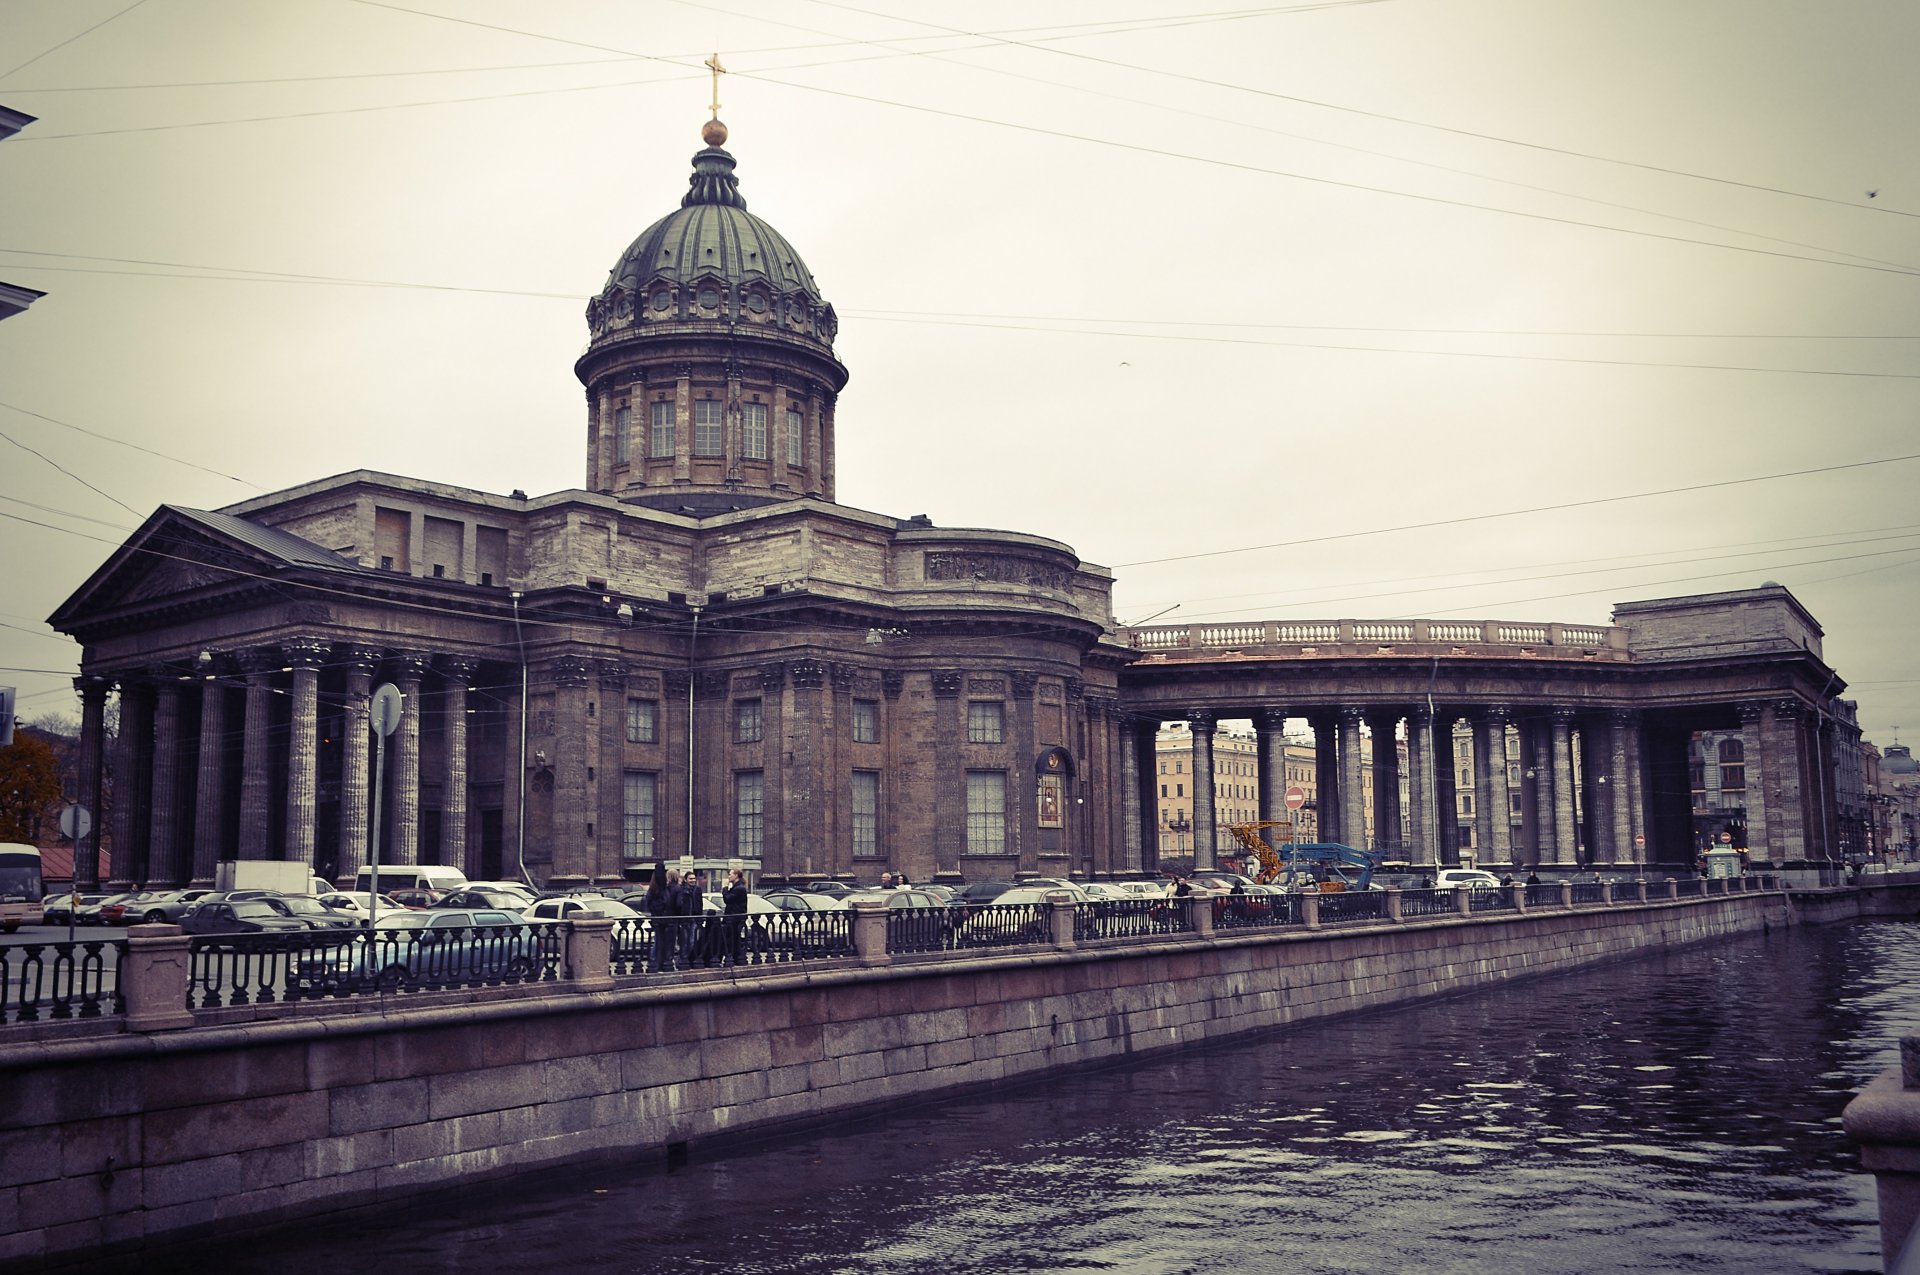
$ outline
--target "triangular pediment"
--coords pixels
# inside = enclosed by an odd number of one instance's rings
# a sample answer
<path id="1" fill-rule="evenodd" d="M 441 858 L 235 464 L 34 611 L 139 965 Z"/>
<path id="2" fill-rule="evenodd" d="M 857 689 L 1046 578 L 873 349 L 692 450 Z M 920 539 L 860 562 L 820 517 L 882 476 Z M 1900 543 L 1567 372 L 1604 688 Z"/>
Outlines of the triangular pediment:
<path id="1" fill-rule="evenodd" d="M 358 564 L 282 530 L 250 524 L 233 516 L 162 506 L 49 618 L 52 627 L 68 632 L 123 612 L 187 603 L 260 580 L 281 578 L 292 567 L 356 570 Z"/>

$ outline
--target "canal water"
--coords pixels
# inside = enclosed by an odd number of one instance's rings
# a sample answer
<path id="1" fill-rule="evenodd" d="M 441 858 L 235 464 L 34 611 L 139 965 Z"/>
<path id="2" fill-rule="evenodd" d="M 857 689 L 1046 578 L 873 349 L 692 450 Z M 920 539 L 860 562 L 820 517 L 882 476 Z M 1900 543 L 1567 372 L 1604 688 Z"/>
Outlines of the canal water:
<path id="1" fill-rule="evenodd" d="M 1899 1033 L 1920 1028 L 1920 925 L 1880 922 L 1787 930 L 1367 1015 L 944 1102 L 907 1101 L 817 1133 L 666 1168 L 655 1163 L 555 1171 L 233 1243 L 215 1242 L 143 1270 L 332 1274 L 393 1272 L 940 1272 L 972 1271 L 1589 1273 L 1594 1272 L 1879 1272 L 1874 1192 L 1838 1122 L 1851 1093 L 1896 1060 Z"/>

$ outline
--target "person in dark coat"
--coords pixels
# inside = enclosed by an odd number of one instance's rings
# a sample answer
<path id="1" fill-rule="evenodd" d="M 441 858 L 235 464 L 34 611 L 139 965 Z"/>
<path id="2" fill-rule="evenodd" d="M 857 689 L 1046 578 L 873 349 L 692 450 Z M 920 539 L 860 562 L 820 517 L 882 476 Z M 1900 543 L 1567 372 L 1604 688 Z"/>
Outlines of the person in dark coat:
<path id="1" fill-rule="evenodd" d="M 651 947 L 648 967 L 650 973 L 672 968 L 675 948 L 675 926 L 670 918 L 677 914 L 678 888 L 664 862 L 655 861 L 643 902 L 652 930 Z"/>
<path id="2" fill-rule="evenodd" d="M 742 954 L 742 939 L 747 910 L 748 891 L 742 870 L 736 868 L 730 871 L 722 894 L 724 921 L 725 946 L 728 961 L 735 965 L 741 964 Z"/>
<path id="3" fill-rule="evenodd" d="M 697 873 L 690 871 L 685 873 L 677 894 L 679 915 L 689 918 L 681 923 L 681 955 L 684 964 L 691 966 L 695 961 L 695 956 L 704 954 L 700 952 L 703 927 L 700 920 L 704 913 L 704 891 Z"/>

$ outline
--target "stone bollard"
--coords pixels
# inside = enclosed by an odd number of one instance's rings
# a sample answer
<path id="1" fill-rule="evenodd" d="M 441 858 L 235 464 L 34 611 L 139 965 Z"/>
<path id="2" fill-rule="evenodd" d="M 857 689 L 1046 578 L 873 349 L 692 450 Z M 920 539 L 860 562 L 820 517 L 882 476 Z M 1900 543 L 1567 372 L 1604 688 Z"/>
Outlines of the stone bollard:
<path id="1" fill-rule="evenodd" d="M 1211 897 L 1203 896 L 1191 896 L 1187 899 L 1189 927 L 1197 937 L 1211 938 L 1214 933 L 1214 911 Z"/>
<path id="2" fill-rule="evenodd" d="M 1602 885 L 1602 906 L 1610 906 L 1615 902 L 1614 884 L 1610 881 L 1604 881 Z"/>
<path id="3" fill-rule="evenodd" d="M 1528 909 L 1528 888 L 1524 882 L 1517 880 L 1507 887 L 1511 904 L 1516 911 L 1524 915 Z"/>
<path id="4" fill-rule="evenodd" d="M 187 1004 L 191 972 L 190 939 L 179 926 L 168 924 L 139 924 L 128 928 L 128 949 L 119 967 L 118 985 L 126 1006 L 125 1025 L 130 1032 L 149 1032 L 191 1027 L 196 1021 Z"/>
<path id="5" fill-rule="evenodd" d="M 1845 1132 L 1861 1149 L 1861 1165 L 1876 1178 L 1883 1266 L 1888 1270 L 1901 1254 L 1920 1214 L 1920 1037 L 1901 1038 L 1901 1068 L 1881 1074 L 1847 1105 L 1842 1115 Z"/>
<path id="6" fill-rule="evenodd" d="M 1388 920 L 1396 923 L 1403 921 L 1401 891 L 1396 887 L 1386 887 L 1386 915 Z"/>
<path id="7" fill-rule="evenodd" d="M 1302 923 L 1305 929 L 1314 930 L 1320 929 L 1319 901 L 1321 896 L 1316 892 L 1305 892 L 1300 895 L 1300 911 Z"/>
<path id="8" fill-rule="evenodd" d="M 1636 901 L 1644 904 L 1648 899 L 1648 882 L 1642 876 L 1634 881 Z"/>
<path id="9" fill-rule="evenodd" d="M 871 966 L 888 964 L 890 960 L 887 942 L 887 905 L 883 899 L 854 899 L 851 904 L 854 947 L 861 964 Z"/>
<path id="10" fill-rule="evenodd" d="M 1077 905 L 1068 897 L 1055 898 L 1049 895 L 1044 904 L 1048 911 L 1051 928 L 1051 943 L 1057 949 L 1073 949 L 1077 944 L 1076 933 Z"/>
<path id="11" fill-rule="evenodd" d="M 614 922 L 611 917 L 577 916 L 566 924 L 565 947 L 566 962 L 565 976 L 571 980 L 576 990 L 585 992 L 611 990 L 615 985 L 611 970 L 612 931 Z"/>
<path id="12" fill-rule="evenodd" d="M 1559 883 L 1560 895 L 1560 907 L 1570 910 L 1574 907 L 1573 896 L 1573 883 L 1569 881 L 1563 881 Z"/>
<path id="13" fill-rule="evenodd" d="M 1462 916 L 1470 916 L 1472 912 L 1472 906 L 1471 893 L 1468 887 L 1457 885 L 1454 889 L 1455 901 L 1455 911 Z"/>
<path id="14" fill-rule="evenodd" d="M 1666 897 L 1670 900 L 1677 900 L 1679 896 L 1679 885 L 1678 880 L 1670 877 L 1666 879 Z"/>

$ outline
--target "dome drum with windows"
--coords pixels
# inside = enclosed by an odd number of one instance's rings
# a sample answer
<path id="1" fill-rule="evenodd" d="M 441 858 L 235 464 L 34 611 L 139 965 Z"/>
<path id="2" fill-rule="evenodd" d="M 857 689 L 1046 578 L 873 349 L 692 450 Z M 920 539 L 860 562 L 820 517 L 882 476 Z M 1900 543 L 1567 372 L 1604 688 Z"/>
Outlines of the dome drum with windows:
<path id="1" fill-rule="evenodd" d="M 735 158 L 720 146 L 727 132 L 716 118 L 702 130 L 708 145 L 694 156 L 690 187 L 679 208 L 651 225 L 630 244 L 586 309 L 591 343 L 574 368 L 590 397 L 588 488 L 659 508 L 712 512 L 716 502 L 740 508 L 807 495 L 833 499 L 833 405 L 849 374 L 831 351 L 838 321 L 799 254 L 772 225 L 748 212 L 734 173 Z"/>

